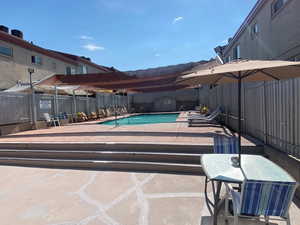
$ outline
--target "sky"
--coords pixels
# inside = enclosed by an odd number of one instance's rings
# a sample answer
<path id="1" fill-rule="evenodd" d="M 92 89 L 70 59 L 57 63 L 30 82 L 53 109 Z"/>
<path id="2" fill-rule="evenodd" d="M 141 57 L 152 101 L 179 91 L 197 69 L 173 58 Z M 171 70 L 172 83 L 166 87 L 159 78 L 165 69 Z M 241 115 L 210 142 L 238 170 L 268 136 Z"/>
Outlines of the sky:
<path id="1" fill-rule="evenodd" d="M 2 1 L 1 6 L 0 23 L 12 29 L 18 29 L 23 31 L 25 39 L 45 48 L 69 53 L 81 56 L 91 57 L 92 61 L 98 64 L 116 68 L 123 71 L 149 68 L 205 60 L 215 57 L 214 47 L 226 44 L 228 38 L 233 36 L 256 2 L 256 0 L 42 0 L 27 0 L 25 1 Z"/>

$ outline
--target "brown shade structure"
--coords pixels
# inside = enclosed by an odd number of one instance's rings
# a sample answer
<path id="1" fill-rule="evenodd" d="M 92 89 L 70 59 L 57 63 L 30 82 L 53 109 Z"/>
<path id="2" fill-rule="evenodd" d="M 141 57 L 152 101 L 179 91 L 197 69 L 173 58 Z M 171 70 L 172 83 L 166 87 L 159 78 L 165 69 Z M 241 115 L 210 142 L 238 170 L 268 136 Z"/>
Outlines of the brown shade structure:
<path id="1" fill-rule="evenodd" d="M 84 89 L 88 89 L 92 88 L 97 89 L 120 90 L 120 89 L 125 90 L 129 92 L 151 92 L 164 91 L 175 90 L 185 88 L 189 85 L 177 85 L 176 82 L 177 78 L 183 74 L 171 74 L 143 77 L 130 76 L 124 73 L 120 72 L 112 72 L 114 73 L 94 74 L 70 75 L 55 75 L 47 78 L 37 83 L 38 86 L 53 85 L 57 86 L 64 85 L 70 85 L 75 86 L 77 85 Z"/>
<path id="2" fill-rule="evenodd" d="M 238 84 L 238 128 L 239 154 L 239 164 L 240 166 L 241 148 L 241 81 L 265 81 L 286 79 L 300 77 L 300 62 L 283 61 L 269 60 L 241 60 L 217 66 L 214 66 L 207 69 L 196 71 L 192 73 L 181 76 L 177 81 L 177 84 L 182 85 L 186 85 L 193 86 L 201 84 L 221 84 L 237 82 Z"/>
<path id="3" fill-rule="evenodd" d="M 116 83 L 122 80 L 122 81 L 126 81 L 135 79 L 136 77 L 125 74 L 126 73 L 116 71 L 116 72 L 105 73 L 83 74 L 68 75 L 60 74 L 51 76 L 46 78 L 38 83 L 38 85 L 83 85 L 90 86 L 95 85 L 99 83 Z"/>

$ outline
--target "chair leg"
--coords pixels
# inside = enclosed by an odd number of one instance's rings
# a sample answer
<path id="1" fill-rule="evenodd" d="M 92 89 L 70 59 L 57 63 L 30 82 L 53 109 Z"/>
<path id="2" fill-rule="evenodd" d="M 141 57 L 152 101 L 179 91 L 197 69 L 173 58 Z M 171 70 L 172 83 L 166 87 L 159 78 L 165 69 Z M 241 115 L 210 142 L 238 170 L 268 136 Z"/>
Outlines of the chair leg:
<path id="1" fill-rule="evenodd" d="M 238 225 L 238 215 L 236 213 L 234 216 L 234 225 Z"/>
<path id="2" fill-rule="evenodd" d="M 269 223 L 269 216 L 265 216 L 265 221 L 266 225 L 270 224 Z"/>
<path id="3" fill-rule="evenodd" d="M 229 212 L 228 214 L 229 209 L 228 211 L 229 205 L 229 201 L 228 197 L 229 199 L 228 193 L 226 193 L 225 200 L 225 220 L 228 220 L 228 216 Z"/>
<path id="4" fill-rule="evenodd" d="M 286 218 L 287 225 L 291 225 L 290 218 L 290 216 L 288 212 L 287 214 L 287 220 Z"/>

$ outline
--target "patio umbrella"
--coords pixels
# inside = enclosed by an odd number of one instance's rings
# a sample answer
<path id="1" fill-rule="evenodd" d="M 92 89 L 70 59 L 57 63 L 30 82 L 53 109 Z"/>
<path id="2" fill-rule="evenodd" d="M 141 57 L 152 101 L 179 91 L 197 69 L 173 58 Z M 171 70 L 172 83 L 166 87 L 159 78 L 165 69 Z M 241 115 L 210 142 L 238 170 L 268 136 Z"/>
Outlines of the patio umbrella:
<path id="1" fill-rule="evenodd" d="M 180 77 L 177 81 L 178 84 L 184 85 L 195 86 L 201 84 L 217 84 L 234 83 L 238 83 L 238 132 L 239 154 L 239 160 L 238 162 L 240 167 L 241 153 L 241 131 L 242 127 L 241 120 L 241 85 L 242 81 L 265 81 L 286 79 L 300 77 L 300 62 L 281 61 L 244 60 L 240 61 L 236 61 L 218 66 L 214 66 L 204 70 L 200 70 L 193 73 L 187 74 Z"/>

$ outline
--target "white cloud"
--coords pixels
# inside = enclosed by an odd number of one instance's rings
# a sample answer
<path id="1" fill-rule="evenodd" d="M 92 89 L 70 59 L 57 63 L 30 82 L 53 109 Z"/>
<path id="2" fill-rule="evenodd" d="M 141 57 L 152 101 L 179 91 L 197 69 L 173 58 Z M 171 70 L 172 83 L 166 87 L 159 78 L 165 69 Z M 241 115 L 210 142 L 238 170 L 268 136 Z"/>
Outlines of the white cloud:
<path id="1" fill-rule="evenodd" d="M 92 51 L 104 50 L 105 48 L 104 47 L 93 44 L 89 44 L 82 46 L 82 47 L 87 50 Z"/>
<path id="2" fill-rule="evenodd" d="M 160 57 L 160 55 L 161 54 L 157 53 L 156 52 L 155 57 Z"/>
<path id="3" fill-rule="evenodd" d="M 90 36 L 85 35 L 81 35 L 79 38 L 82 40 L 94 40 L 94 38 Z"/>
<path id="4" fill-rule="evenodd" d="M 226 40 L 224 40 L 219 43 L 223 45 L 224 45 L 228 43 L 228 41 Z"/>
<path id="5" fill-rule="evenodd" d="M 181 16 L 174 18 L 173 23 L 174 24 L 184 19 L 182 16 Z"/>

